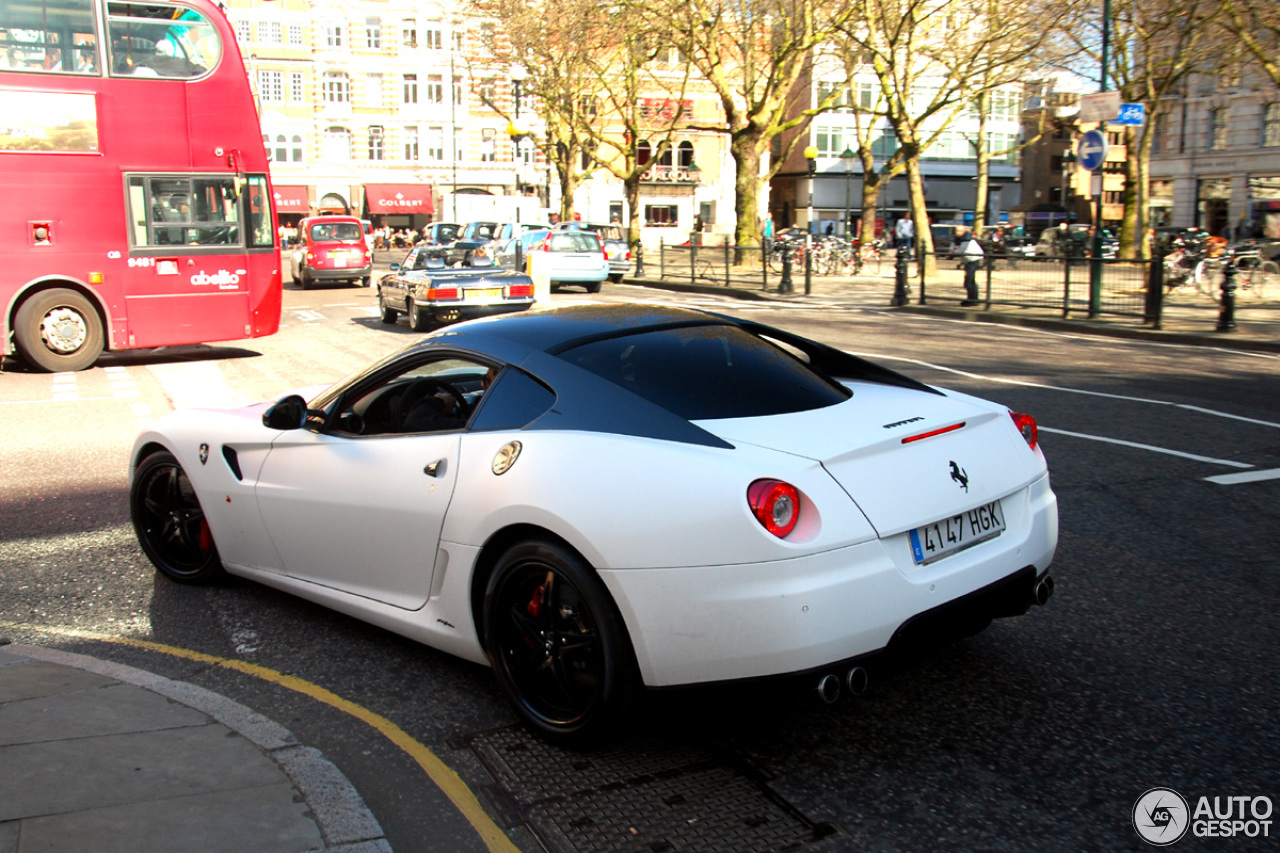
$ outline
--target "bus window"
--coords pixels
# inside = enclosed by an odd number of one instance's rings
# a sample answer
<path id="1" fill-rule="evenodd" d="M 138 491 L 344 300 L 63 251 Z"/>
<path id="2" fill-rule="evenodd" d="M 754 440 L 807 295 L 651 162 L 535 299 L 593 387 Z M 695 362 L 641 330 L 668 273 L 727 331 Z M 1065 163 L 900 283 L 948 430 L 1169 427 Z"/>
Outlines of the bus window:
<path id="1" fill-rule="evenodd" d="M 163 246 L 242 247 L 240 216 L 235 176 L 227 176 L 165 177 L 132 176 L 128 179 L 133 245 L 137 247 Z"/>
<path id="2" fill-rule="evenodd" d="M 98 39 L 92 0 L 31 0 L 31 2 L 0 2 L 0 70 L 19 71 L 43 71 L 69 73 L 96 74 L 98 69 L 97 54 Z"/>
<path id="3" fill-rule="evenodd" d="M 215 67 L 221 56 L 221 44 L 215 29 L 208 20 L 193 10 L 185 7 L 118 2 L 108 4 L 108 29 L 110 41 L 111 73 L 116 76 L 152 77 L 187 79 L 203 76 Z"/>
<path id="4" fill-rule="evenodd" d="M 267 189 L 266 175 L 248 175 L 243 193 L 247 211 L 248 233 L 250 240 L 249 246 L 253 248 L 274 247 L 273 223 L 274 219 L 271 209 L 271 197 Z"/>

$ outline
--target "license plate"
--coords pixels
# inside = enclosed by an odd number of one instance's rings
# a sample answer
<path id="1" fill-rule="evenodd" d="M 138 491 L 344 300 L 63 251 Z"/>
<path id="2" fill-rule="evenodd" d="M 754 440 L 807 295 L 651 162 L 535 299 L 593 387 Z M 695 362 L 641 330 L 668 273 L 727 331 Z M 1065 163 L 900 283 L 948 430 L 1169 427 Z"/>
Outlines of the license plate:
<path id="1" fill-rule="evenodd" d="M 482 289 L 468 289 L 464 291 L 464 300 L 469 301 L 480 301 L 498 299 L 502 298 L 502 288 L 484 288 Z"/>
<path id="2" fill-rule="evenodd" d="M 331 259 L 335 268 L 345 268 L 348 264 L 348 258 L 344 255 L 332 255 Z"/>
<path id="3" fill-rule="evenodd" d="M 998 500 L 985 505 L 909 531 L 914 563 L 923 565 L 936 561 L 958 551 L 999 535 L 1006 528 L 1001 504 Z"/>

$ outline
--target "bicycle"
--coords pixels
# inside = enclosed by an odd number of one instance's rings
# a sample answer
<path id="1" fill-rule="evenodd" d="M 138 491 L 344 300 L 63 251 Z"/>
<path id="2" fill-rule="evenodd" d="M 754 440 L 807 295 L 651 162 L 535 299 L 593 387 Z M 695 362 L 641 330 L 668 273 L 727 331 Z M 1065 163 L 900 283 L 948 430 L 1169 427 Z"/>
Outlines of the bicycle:
<path id="1" fill-rule="evenodd" d="M 1202 259 L 1196 264 L 1193 277 L 1200 292 L 1216 299 L 1223 283 L 1225 263 L 1229 257 L 1234 259 L 1236 270 L 1235 284 L 1239 293 L 1263 299 L 1268 289 L 1280 283 L 1280 265 L 1275 261 L 1263 258 L 1256 244 L 1245 244 L 1217 257 Z"/>

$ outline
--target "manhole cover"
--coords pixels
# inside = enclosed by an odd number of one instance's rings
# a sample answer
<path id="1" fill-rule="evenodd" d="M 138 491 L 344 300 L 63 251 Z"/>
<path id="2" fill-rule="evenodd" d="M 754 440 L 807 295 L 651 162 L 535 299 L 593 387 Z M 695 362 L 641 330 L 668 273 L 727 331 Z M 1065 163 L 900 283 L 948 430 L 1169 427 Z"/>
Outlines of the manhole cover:
<path id="1" fill-rule="evenodd" d="M 682 746 L 621 746 L 589 753 L 568 752 L 546 744 L 518 726 L 468 737 L 467 743 L 492 774 L 512 818 L 525 824 L 552 853 L 592 853 L 610 851 L 650 851 L 654 853 L 765 853 L 797 850 L 834 834 L 830 825 L 814 824 L 774 794 L 757 774 L 745 765 L 698 748 Z"/>

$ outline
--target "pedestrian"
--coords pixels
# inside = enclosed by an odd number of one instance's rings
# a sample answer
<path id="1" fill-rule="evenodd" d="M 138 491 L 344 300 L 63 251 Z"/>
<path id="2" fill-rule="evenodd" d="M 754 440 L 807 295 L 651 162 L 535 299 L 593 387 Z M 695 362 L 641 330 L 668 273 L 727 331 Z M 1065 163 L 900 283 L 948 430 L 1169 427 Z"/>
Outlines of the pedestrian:
<path id="1" fill-rule="evenodd" d="M 908 215 L 898 219 L 895 230 L 895 235 L 898 248 L 907 250 L 909 255 L 913 248 L 914 240 L 914 224 Z"/>
<path id="2" fill-rule="evenodd" d="M 833 221 L 829 221 L 825 228 L 825 235 L 829 237 L 834 235 L 835 225 Z"/>
<path id="3" fill-rule="evenodd" d="M 704 229 L 704 224 L 700 216 L 701 215 L 695 214 L 693 221 L 691 239 L 691 243 L 696 246 L 702 246 L 702 233 Z"/>
<path id="4" fill-rule="evenodd" d="M 763 241 L 764 255 L 767 259 L 771 252 L 773 243 L 774 231 L 773 221 L 771 216 L 766 216 L 764 220 L 763 233 Z"/>
<path id="5" fill-rule="evenodd" d="M 960 302 L 961 306 L 974 306 L 978 304 L 978 290 L 976 278 L 977 271 L 984 255 L 982 247 L 978 240 L 970 234 L 967 238 L 967 242 L 963 242 L 962 255 L 964 271 L 964 285 L 966 293 L 966 298 Z M 958 229 L 957 242 L 966 240 L 966 232 L 964 228 Z"/>

